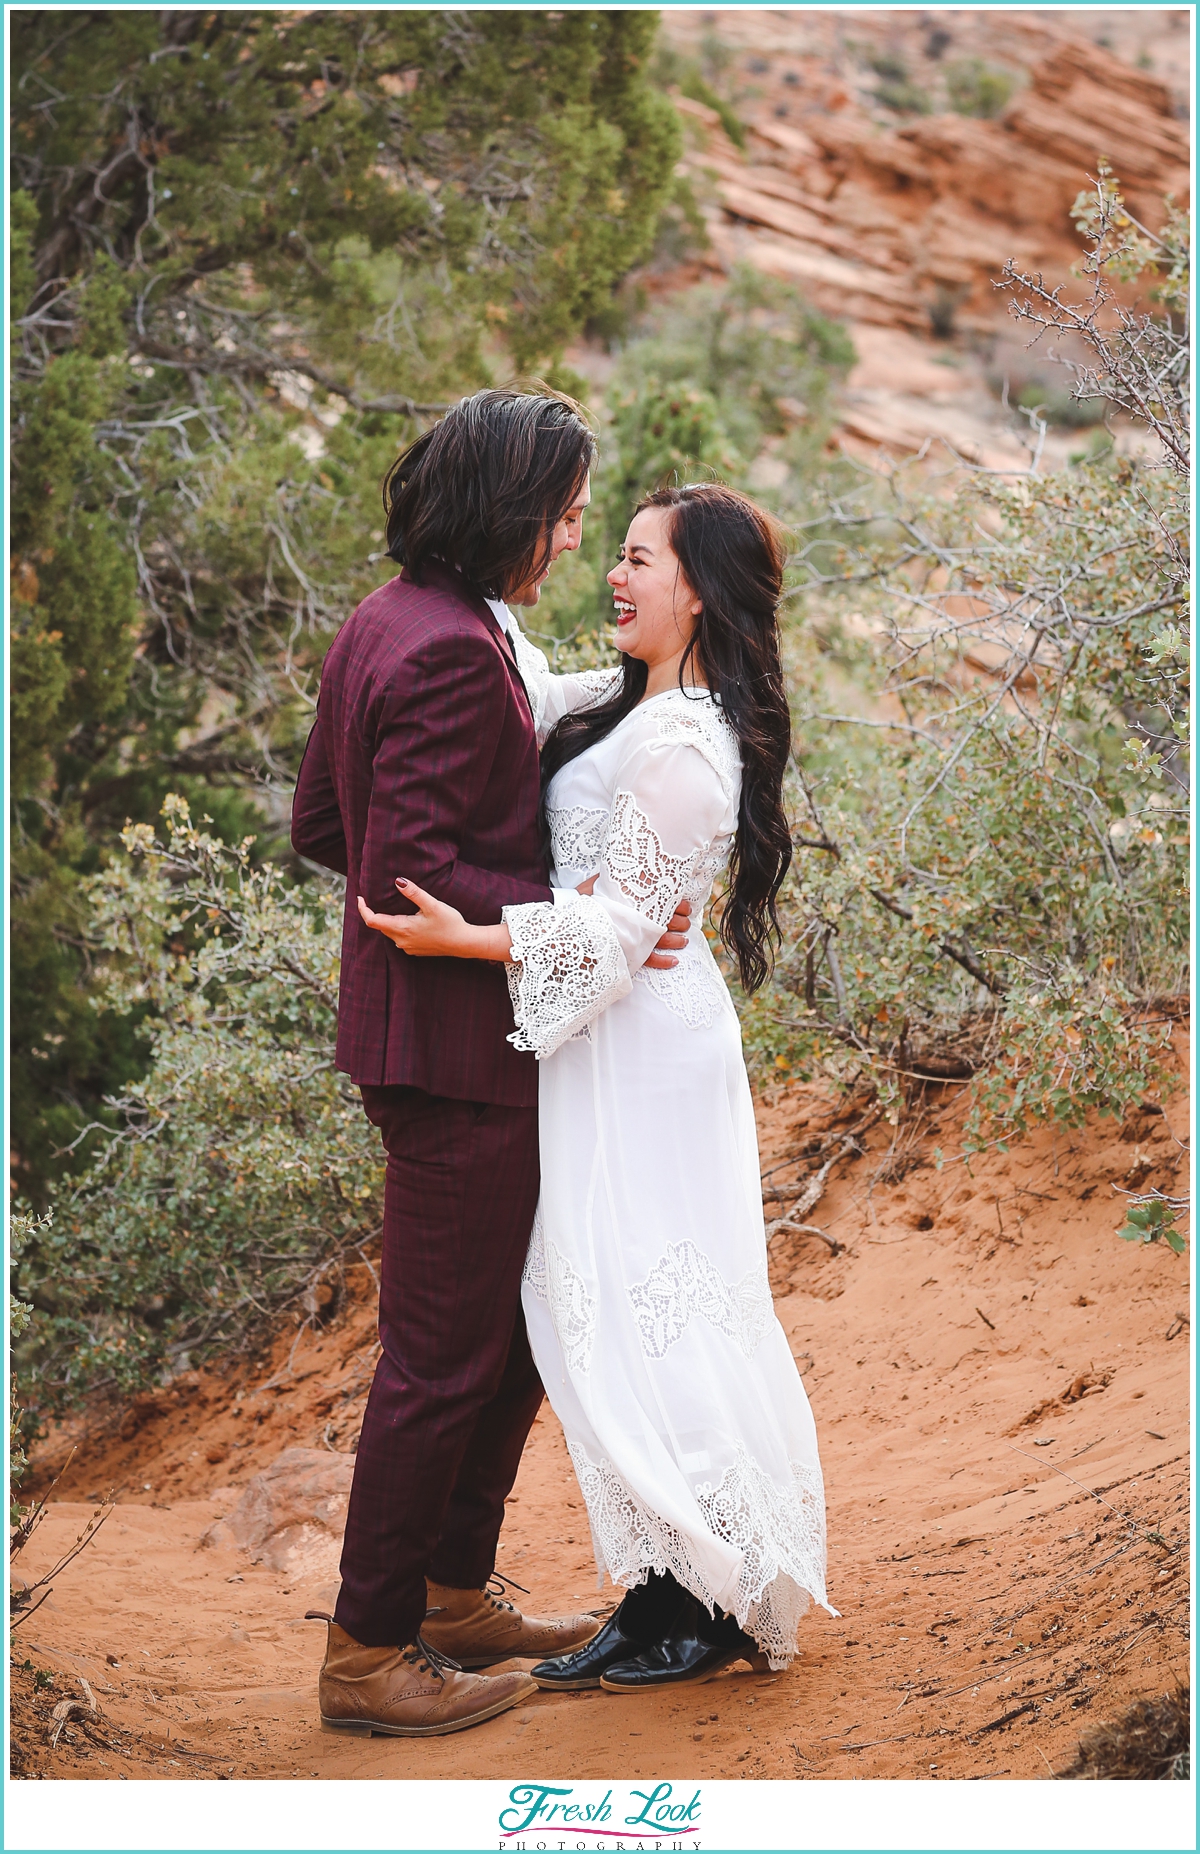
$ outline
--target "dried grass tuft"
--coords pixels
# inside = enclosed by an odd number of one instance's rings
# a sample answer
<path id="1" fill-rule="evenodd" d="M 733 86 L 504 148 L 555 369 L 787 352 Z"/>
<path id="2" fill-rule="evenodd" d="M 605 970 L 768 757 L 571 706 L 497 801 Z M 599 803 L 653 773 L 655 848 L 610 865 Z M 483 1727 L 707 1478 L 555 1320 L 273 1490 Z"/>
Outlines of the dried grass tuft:
<path id="1" fill-rule="evenodd" d="M 1190 1774 L 1189 1739 L 1190 1685 L 1180 1683 L 1172 1693 L 1133 1702 L 1117 1721 L 1100 1725 L 1081 1740 L 1074 1762 L 1057 1774 L 1060 1780 L 1146 1780 L 1187 1779 Z"/>

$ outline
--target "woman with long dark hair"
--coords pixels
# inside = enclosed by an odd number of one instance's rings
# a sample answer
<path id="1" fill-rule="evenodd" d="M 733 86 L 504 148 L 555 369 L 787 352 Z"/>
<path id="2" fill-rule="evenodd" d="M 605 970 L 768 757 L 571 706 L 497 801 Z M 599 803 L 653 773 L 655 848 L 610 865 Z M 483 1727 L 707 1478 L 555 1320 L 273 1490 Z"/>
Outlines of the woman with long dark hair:
<path id="1" fill-rule="evenodd" d="M 477 927 L 399 877 L 416 916 L 362 915 L 408 953 L 505 961 L 517 1027 L 511 1040 L 540 1057 L 541 1199 L 522 1290 L 530 1343 L 587 1501 L 598 1567 L 629 1592 L 593 1643 L 533 1670 L 542 1686 L 633 1692 L 707 1678 L 737 1658 L 779 1669 L 795 1655 L 797 1623 L 811 1597 L 825 1606 L 823 1492 L 813 1419 L 768 1287 L 755 1123 L 735 1011 L 701 922 L 716 877 L 727 874 L 719 931 L 750 992 L 769 974 L 776 898 L 792 853 L 781 793 L 791 733 L 776 630 L 784 551 L 774 521 L 738 492 L 710 483 L 656 491 L 639 506 L 610 579 L 623 667 L 565 693 L 523 637 L 518 652 L 536 715 L 556 718 L 543 747 L 544 816 L 552 850 L 554 901 L 505 907 L 502 926 Z M 686 946 L 669 971 L 645 965 L 682 896 L 694 909 Z"/>

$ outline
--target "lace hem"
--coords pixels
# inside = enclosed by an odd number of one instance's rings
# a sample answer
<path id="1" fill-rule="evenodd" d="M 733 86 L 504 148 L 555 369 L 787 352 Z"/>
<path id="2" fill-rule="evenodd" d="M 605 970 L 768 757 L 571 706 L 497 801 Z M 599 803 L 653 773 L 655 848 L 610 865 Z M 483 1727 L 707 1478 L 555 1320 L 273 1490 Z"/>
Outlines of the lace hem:
<path id="1" fill-rule="evenodd" d="M 632 989 L 628 967 L 610 917 L 599 902 L 569 890 L 555 890 L 556 902 L 507 905 L 501 912 L 512 938 L 512 962 L 505 968 L 517 1027 L 506 1039 L 516 1048 L 546 1058 Z"/>
<path id="2" fill-rule="evenodd" d="M 773 1671 L 786 1668 L 797 1651 L 797 1628 L 811 1598 L 826 1609 L 824 1490 L 819 1469 L 791 1463 L 792 1487 L 780 1489 L 741 1448 L 715 1488 L 706 1483 L 695 1487 L 697 1504 L 710 1533 L 743 1553 L 735 1602 L 722 1601 L 767 1656 Z M 670 1572 L 711 1611 L 720 1605 L 696 1563 L 686 1535 L 651 1511 L 608 1460 L 595 1464 L 581 1447 L 568 1439 L 568 1448 L 588 1510 L 597 1565 L 617 1585 L 628 1588 L 643 1582 L 650 1571 Z"/>
<path id="3" fill-rule="evenodd" d="M 644 1280 L 626 1289 L 646 1356 L 661 1359 L 682 1336 L 694 1315 L 704 1318 L 710 1326 L 732 1340 L 747 1358 L 752 1356 L 775 1317 L 765 1263 L 753 1268 L 732 1285 L 726 1282 L 710 1258 L 689 1240 L 669 1246 Z"/>

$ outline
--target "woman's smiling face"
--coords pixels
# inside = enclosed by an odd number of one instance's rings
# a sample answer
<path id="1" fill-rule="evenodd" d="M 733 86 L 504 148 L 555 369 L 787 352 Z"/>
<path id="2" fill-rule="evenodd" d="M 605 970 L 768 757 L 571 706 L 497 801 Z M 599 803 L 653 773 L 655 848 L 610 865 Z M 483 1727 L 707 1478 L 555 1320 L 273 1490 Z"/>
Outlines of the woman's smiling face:
<path id="1" fill-rule="evenodd" d="M 652 669 L 678 660 L 690 641 L 702 606 L 687 582 L 670 541 L 668 511 L 652 507 L 639 512 L 630 524 L 618 563 L 606 576 L 613 590 L 617 625 L 616 648 L 643 661 Z"/>

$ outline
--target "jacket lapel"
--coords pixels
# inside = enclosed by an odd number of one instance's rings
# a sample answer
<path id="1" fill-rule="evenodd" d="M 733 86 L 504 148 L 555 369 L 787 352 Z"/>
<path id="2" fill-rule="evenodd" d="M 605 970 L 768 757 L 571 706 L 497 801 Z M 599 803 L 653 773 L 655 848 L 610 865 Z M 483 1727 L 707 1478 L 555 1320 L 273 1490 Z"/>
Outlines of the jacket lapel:
<path id="1" fill-rule="evenodd" d="M 428 564 L 423 571 L 423 580 L 456 598 L 471 609 L 486 627 L 501 653 L 511 681 L 519 691 L 533 722 L 534 712 L 527 687 L 518 667 L 511 639 L 477 588 L 458 571 L 439 564 Z M 412 578 L 405 568 L 401 577 Z"/>

